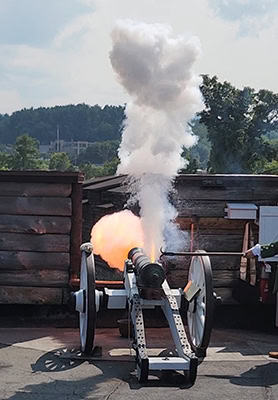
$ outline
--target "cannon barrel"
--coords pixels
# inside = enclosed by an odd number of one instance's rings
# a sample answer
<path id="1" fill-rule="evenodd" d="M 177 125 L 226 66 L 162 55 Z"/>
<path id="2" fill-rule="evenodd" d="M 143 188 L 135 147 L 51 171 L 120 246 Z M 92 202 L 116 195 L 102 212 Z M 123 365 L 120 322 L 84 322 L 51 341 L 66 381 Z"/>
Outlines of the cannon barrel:
<path id="1" fill-rule="evenodd" d="M 135 273 L 137 280 L 138 286 L 142 286 L 152 288 L 160 288 L 165 279 L 165 269 L 161 264 L 156 262 L 154 263 L 148 258 L 143 249 L 139 248 L 134 248 L 129 251 L 128 255 L 128 259 L 130 259 L 135 268 Z"/>

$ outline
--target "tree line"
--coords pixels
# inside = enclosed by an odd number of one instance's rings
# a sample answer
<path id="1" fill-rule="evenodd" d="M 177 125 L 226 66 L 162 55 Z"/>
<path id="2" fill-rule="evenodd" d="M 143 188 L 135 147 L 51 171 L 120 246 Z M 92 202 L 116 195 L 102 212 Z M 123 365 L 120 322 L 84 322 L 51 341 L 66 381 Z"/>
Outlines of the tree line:
<path id="1" fill-rule="evenodd" d="M 0 144 L 14 144 L 17 137 L 23 134 L 27 133 L 33 138 L 38 140 L 40 144 L 45 145 L 56 139 L 57 126 L 59 127 L 60 135 L 60 139 L 67 141 L 82 141 L 97 142 L 115 140 L 120 140 L 122 131 L 122 123 L 124 119 L 124 106 L 111 106 L 107 105 L 102 108 L 98 105 L 91 106 L 84 104 L 75 105 L 57 106 L 49 108 L 42 107 L 35 109 L 31 108 L 18 111 L 11 114 L 0 115 Z"/>
<path id="2" fill-rule="evenodd" d="M 0 115 L 0 141 L 2 145 L 13 144 L 10 152 L 4 151 L 0 152 L 0 169 L 40 169 L 79 170 L 85 172 L 86 178 L 94 176 L 107 175 L 115 173 L 119 161 L 117 154 L 122 132 L 125 115 L 123 106 L 90 106 L 83 104 L 78 105 L 58 106 L 52 108 L 26 109 L 16 112 L 11 115 Z M 261 90 L 257 91 L 248 87 L 238 89 L 228 82 L 220 82 L 216 76 L 203 75 L 203 82 L 200 88 L 203 96 L 205 107 L 190 123 L 193 132 L 199 139 L 197 144 L 190 149 L 184 149 L 182 156 L 188 160 L 187 166 L 179 172 L 186 173 L 195 173 L 199 169 L 213 173 L 261 173 L 278 174 L 278 95 L 268 90 Z M 55 140 L 57 125 L 59 125 L 62 139 L 66 141 L 86 141 L 93 142 L 92 146 L 72 160 L 66 153 L 53 153 L 49 159 L 42 159 L 38 149 L 38 144 L 48 144 L 51 140 Z"/>

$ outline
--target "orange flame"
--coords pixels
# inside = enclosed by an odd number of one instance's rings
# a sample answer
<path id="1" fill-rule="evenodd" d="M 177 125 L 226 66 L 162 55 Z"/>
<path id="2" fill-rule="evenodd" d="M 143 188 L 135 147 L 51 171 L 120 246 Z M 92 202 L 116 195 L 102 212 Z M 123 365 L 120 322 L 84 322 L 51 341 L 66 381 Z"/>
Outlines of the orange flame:
<path id="1" fill-rule="evenodd" d="M 99 255 L 113 268 L 118 268 L 123 271 L 124 269 L 124 261 L 126 260 L 129 250 L 135 247 L 143 247 L 144 242 L 143 237 L 143 232 L 141 224 L 141 219 L 133 214 L 131 211 L 126 210 L 102 217 L 93 227 L 91 233 L 91 242 L 94 249 L 94 253 Z"/>
<path id="2" fill-rule="evenodd" d="M 156 251 L 154 242 L 152 242 L 151 247 L 151 251 L 150 258 L 151 262 L 155 262 L 156 256 Z"/>

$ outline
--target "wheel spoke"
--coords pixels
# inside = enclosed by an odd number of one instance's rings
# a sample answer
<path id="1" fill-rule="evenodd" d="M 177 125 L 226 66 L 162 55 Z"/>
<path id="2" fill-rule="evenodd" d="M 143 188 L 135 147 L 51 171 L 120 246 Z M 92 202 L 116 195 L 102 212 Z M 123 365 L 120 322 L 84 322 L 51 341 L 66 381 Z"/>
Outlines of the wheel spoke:
<path id="1" fill-rule="evenodd" d="M 208 346 L 212 328 L 213 310 L 213 296 L 212 275 L 209 257 L 207 256 L 199 256 L 198 253 L 192 259 L 189 271 L 188 278 L 190 280 L 201 289 L 195 299 L 195 308 L 191 307 L 191 305 L 187 314 L 189 338 L 193 351 L 198 353 L 198 349 L 203 350 Z"/>

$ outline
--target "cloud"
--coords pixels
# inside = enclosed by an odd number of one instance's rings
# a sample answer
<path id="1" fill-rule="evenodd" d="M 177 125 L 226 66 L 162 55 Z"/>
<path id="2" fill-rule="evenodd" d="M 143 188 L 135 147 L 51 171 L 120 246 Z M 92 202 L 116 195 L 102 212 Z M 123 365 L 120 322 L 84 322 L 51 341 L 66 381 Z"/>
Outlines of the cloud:
<path id="1" fill-rule="evenodd" d="M 80 85 L 84 84 L 84 72 L 90 64 L 90 56 L 84 47 L 86 36 L 91 30 L 91 16 L 94 12 L 94 2 L 90 0 L 49 0 L 45 2 L 34 0 L 16 1 L 18 0 L 0 0 L 0 84 L 1 90 L 0 113 L 9 113 L 20 107 L 44 106 L 74 102 L 83 102 L 84 100 L 80 94 Z M 78 74 L 82 76 L 81 83 L 77 78 Z M 2 24 L 6 19 L 6 25 Z M 88 77 L 88 70 L 85 75 Z M 53 104 L 54 100 L 58 102 Z"/>
<path id="2" fill-rule="evenodd" d="M 238 32 L 239 36 L 244 36 L 253 35 L 257 36 L 262 29 L 268 27 L 278 13 L 278 4 L 277 0 L 208 0 L 209 4 L 217 15 L 227 20 L 239 23 Z"/>
<path id="3" fill-rule="evenodd" d="M 159 0 L 143 0 L 137 1 L 121 0 L 0 0 L 0 97 L 0 113 L 11 112 L 23 107 L 35 107 L 82 103 L 105 105 L 106 104 L 125 104 L 129 98 L 117 81 L 109 60 L 109 54 L 112 45 L 110 33 L 117 19 L 131 19 L 148 23 L 159 23 L 171 25 L 175 34 L 181 34 L 186 36 L 197 35 L 200 39 L 204 53 L 203 57 L 196 63 L 196 71 L 200 73 L 217 74 L 221 80 L 227 79 L 237 86 L 247 85 L 257 88 L 266 88 L 278 92 L 278 82 L 275 78 L 278 53 L 272 50 L 276 48 L 277 26 L 275 22 L 275 8 L 271 9 L 274 17 L 262 12 L 262 17 L 269 20 L 269 28 L 260 30 L 260 37 L 246 36 L 239 41 L 236 33 L 240 25 L 245 26 L 244 22 L 247 17 L 241 17 L 239 10 L 240 3 L 248 0 L 229 0 L 224 8 L 226 15 L 219 18 L 219 5 L 225 3 L 215 0 L 201 0 L 194 2 L 175 0 L 174 4 L 169 0 Z M 265 0 L 253 0 L 248 4 L 255 5 L 266 4 Z M 227 8 L 229 3 L 235 4 L 235 9 Z M 256 23 L 260 23 L 260 18 L 254 16 Z M 213 5 L 214 13 L 208 4 Z"/>
<path id="4" fill-rule="evenodd" d="M 85 2 L 81 0 L 49 0 L 45 1 L 37 0 L 0 0 L 0 44 L 27 44 L 37 46 L 48 45 L 58 32 L 70 21 L 78 15 L 92 11 L 93 2 Z"/>
<path id="5" fill-rule="evenodd" d="M 10 90 L 0 90 L 0 110 L 5 110 L 4 113 L 9 113 L 15 110 L 16 109 L 22 109 L 24 105 L 24 103 L 21 97 L 19 92 L 16 90 L 12 90 L 8 89 Z"/>

